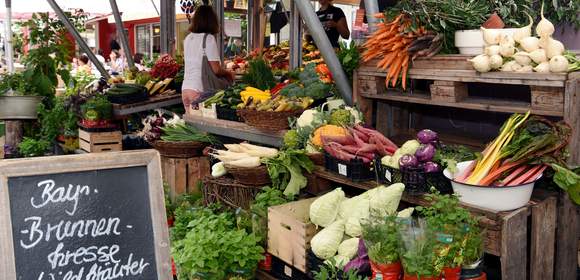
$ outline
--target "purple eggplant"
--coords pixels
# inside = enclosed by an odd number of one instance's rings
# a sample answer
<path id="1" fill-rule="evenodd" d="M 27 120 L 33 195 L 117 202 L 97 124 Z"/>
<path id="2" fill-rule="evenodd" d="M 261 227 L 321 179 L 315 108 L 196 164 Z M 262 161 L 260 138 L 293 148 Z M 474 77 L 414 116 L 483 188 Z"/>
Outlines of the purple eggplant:
<path id="1" fill-rule="evenodd" d="M 417 133 L 417 140 L 421 143 L 423 144 L 434 143 L 438 141 L 438 137 L 437 133 L 429 129 L 423 129 Z"/>
<path id="2" fill-rule="evenodd" d="M 415 153 L 415 156 L 419 162 L 424 162 L 432 161 L 436 151 L 434 146 L 431 144 L 422 144 L 417 150 Z"/>

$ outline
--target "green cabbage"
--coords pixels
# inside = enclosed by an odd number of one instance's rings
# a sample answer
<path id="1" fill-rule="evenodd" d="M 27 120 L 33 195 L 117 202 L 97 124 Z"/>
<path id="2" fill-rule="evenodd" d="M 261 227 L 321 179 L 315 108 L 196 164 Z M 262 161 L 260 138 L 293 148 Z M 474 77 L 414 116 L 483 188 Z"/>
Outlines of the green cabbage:
<path id="1" fill-rule="evenodd" d="M 382 186 L 377 187 L 373 190 L 373 194 L 370 199 L 370 210 L 372 214 L 376 214 L 381 216 L 385 216 L 390 215 L 396 213 L 402 195 L 405 188 L 404 184 L 400 183 L 396 183 L 388 187 Z"/>
<path id="2" fill-rule="evenodd" d="M 318 258 L 326 260 L 332 258 L 337 252 L 344 235 L 344 229 L 345 222 L 342 220 L 337 220 L 322 230 L 313 237 L 311 241 L 311 247 L 313 252 Z"/>
<path id="3" fill-rule="evenodd" d="M 350 259 L 354 258 L 357 254 L 359 242 L 359 238 L 351 238 L 345 240 L 339 245 L 338 250 L 338 255 L 346 257 L 350 260 Z"/>
<path id="4" fill-rule="evenodd" d="M 311 204 L 309 213 L 311 222 L 316 225 L 323 227 L 327 226 L 334 222 L 338 215 L 339 209 L 341 202 L 345 199 L 345 195 L 341 188 L 338 188 L 318 198 Z"/>

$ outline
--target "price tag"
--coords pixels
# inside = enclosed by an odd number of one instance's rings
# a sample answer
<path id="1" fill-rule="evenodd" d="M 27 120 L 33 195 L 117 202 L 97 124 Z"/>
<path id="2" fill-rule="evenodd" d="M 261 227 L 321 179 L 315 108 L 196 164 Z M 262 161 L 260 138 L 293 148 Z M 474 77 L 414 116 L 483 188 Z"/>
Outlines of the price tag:
<path id="1" fill-rule="evenodd" d="M 340 175 L 347 176 L 347 166 L 343 164 L 340 164 L 339 162 L 338 167 L 338 172 Z"/>
<path id="2" fill-rule="evenodd" d="M 286 265 L 284 267 L 284 272 L 286 276 L 291 277 L 292 277 L 292 269 Z"/>
<path id="3" fill-rule="evenodd" d="M 392 182 L 392 177 L 391 172 L 387 169 L 385 172 L 385 177 L 387 181 Z"/>

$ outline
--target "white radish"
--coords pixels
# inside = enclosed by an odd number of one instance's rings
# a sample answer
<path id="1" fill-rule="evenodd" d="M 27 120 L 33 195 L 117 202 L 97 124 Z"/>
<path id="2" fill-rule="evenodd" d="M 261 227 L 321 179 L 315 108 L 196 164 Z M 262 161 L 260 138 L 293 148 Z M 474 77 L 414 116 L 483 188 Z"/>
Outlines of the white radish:
<path id="1" fill-rule="evenodd" d="M 489 58 L 490 63 L 490 67 L 493 69 L 498 69 L 502 66 L 503 62 L 503 58 L 498 54 L 494 54 L 496 55 L 491 55 Z"/>
<path id="2" fill-rule="evenodd" d="M 554 33 L 555 29 L 554 25 L 548 20 L 544 17 L 544 2 L 542 2 L 541 9 L 541 19 L 540 21 L 536 27 L 536 33 L 538 36 L 543 38 L 552 36 L 553 32 Z"/>
<path id="3" fill-rule="evenodd" d="M 500 53 L 503 57 L 508 58 L 513 56 L 515 52 L 515 47 L 511 45 L 500 45 Z"/>
<path id="4" fill-rule="evenodd" d="M 483 38 L 486 44 L 489 45 L 495 45 L 499 44 L 501 34 L 500 30 L 496 29 L 487 29 L 483 27 L 481 27 L 482 32 L 483 34 Z"/>
<path id="5" fill-rule="evenodd" d="M 515 53 L 513 56 L 514 60 L 519 64 L 523 66 L 530 65 L 532 60 L 530 58 L 528 53 L 520 51 L 520 52 Z"/>
<path id="6" fill-rule="evenodd" d="M 490 61 L 489 56 L 485 55 L 486 54 L 481 54 L 467 61 L 473 62 L 472 63 L 472 64 L 475 70 L 479 72 L 489 72 L 491 69 Z"/>
<path id="7" fill-rule="evenodd" d="M 510 62 L 506 62 L 501 68 L 500 71 L 505 72 L 513 72 L 518 70 L 522 67 L 515 61 L 508 61 Z"/>
<path id="8" fill-rule="evenodd" d="M 515 46 L 515 42 L 513 38 L 510 34 L 504 33 L 500 35 L 500 46 Z"/>
<path id="9" fill-rule="evenodd" d="M 545 49 L 547 58 L 550 59 L 556 56 L 561 56 L 565 50 L 565 48 L 563 44 L 559 41 L 549 37 L 548 44 Z"/>
<path id="10" fill-rule="evenodd" d="M 254 145 L 247 143 L 241 143 L 240 145 L 244 147 L 249 155 L 255 156 L 264 157 L 268 158 L 277 156 L 278 152 L 278 150 L 273 148 L 270 148 Z"/>
<path id="11" fill-rule="evenodd" d="M 237 160 L 226 163 L 226 170 L 228 166 L 246 168 L 250 168 L 257 167 L 261 165 L 261 162 L 260 157 L 248 157 L 246 158 Z"/>
<path id="12" fill-rule="evenodd" d="M 539 64 L 548 61 L 545 50 L 543 49 L 537 49 L 529 53 L 529 56 L 534 62 Z"/>
<path id="13" fill-rule="evenodd" d="M 529 19 L 529 24 L 526 26 L 516 29 L 513 36 L 514 40 L 518 43 L 524 38 L 529 37 L 532 35 L 531 28 L 533 24 L 533 19 L 530 15 L 526 13 Z"/>
<path id="14" fill-rule="evenodd" d="M 530 65 L 525 65 L 520 68 L 514 71 L 517 71 L 515 72 L 526 73 L 533 72 L 533 67 Z"/>
<path id="15" fill-rule="evenodd" d="M 563 73 L 568 72 L 568 68 L 569 64 L 568 59 L 563 56 L 558 55 L 560 56 L 555 56 L 551 58 L 549 63 L 550 65 L 550 71 L 554 73 Z"/>
<path id="16" fill-rule="evenodd" d="M 485 48 L 485 52 L 484 53 L 489 56 L 495 55 L 499 55 L 500 53 L 500 46 L 498 45 L 490 45 Z"/>
<path id="17" fill-rule="evenodd" d="M 539 48 L 539 39 L 535 37 L 527 37 L 520 40 L 520 46 L 528 53 L 533 51 Z"/>
<path id="18" fill-rule="evenodd" d="M 224 144 L 225 148 L 232 152 L 245 152 L 245 150 L 241 145 L 237 144 Z"/>
<path id="19" fill-rule="evenodd" d="M 549 73 L 550 71 L 550 63 L 546 61 L 539 64 L 535 67 L 534 66 L 534 71 L 540 73 Z"/>

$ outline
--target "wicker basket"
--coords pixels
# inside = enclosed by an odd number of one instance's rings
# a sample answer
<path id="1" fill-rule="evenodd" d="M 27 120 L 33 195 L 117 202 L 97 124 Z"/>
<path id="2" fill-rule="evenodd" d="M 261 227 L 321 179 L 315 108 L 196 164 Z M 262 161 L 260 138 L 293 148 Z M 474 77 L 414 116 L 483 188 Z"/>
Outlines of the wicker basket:
<path id="1" fill-rule="evenodd" d="M 175 141 L 165 141 L 159 140 L 150 144 L 163 156 L 175 158 L 188 158 L 202 155 L 202 150 L 209 144 L 205 143 L 196 141 L 183 141 L 179 142 Z"/>
<path id="2" fill-rule="evenodd" d="M 267 168 L 264 164 L 257 167 L 249 168 L 244 168 L 236 167 L 225 165 L 227 172 L 233 176 L 239 183 L 249 185 L 261 186 L 270 184 L 271 182 Z"/>
<path id="3" fill-rule="evenodd" d="M 204 203 L 206 205 L 214 203 L 220 203 L 229 207 L 236 209 L 238 208 L 249 209 L 250 203 L 260 191 L 262 187 L 260 186 L 242 184 L 233 179 L 225 177 L 214 178 L 212 177 L 205 177 L 203 180 L 203 188 L 202 188 Z"/>
<path id="4" fill-rule="evenodd" d="M 240 117 L 245 123 L 249 125 L 263 130 L 276 131 L 284 130 L 289 128 L 288 118 L 293 117 L 299 116 L 303 110 L 284 112 L 260 111 L 244 109 L 238 109 L 237 112 Z"/>

